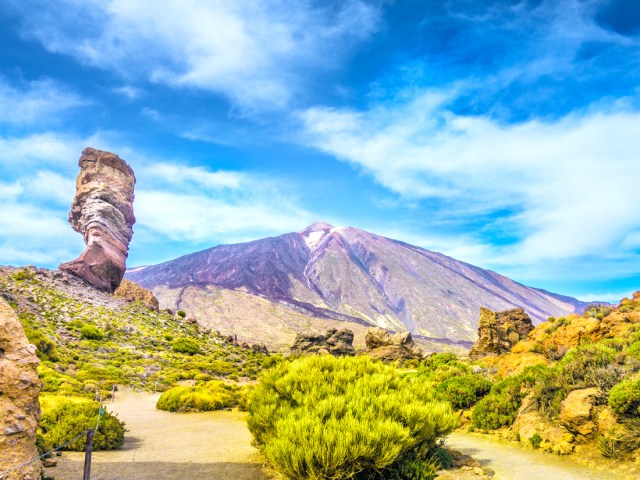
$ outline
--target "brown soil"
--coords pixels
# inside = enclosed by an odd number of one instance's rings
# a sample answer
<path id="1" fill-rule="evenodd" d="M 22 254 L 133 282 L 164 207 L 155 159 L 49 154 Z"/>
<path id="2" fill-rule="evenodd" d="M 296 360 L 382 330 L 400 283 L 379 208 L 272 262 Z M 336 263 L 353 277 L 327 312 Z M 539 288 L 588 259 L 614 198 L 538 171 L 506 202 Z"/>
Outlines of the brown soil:
<path id="1" fill-rule="evenodd" d="M 123 449 L 116 451 L 94 452 L 91 473 L 91 480 L 114 480 L 118 479 L 155 480 L 169 479 L 264 480 L 272 477 L 263 472 L 257 450 L 251 446 L 251 436 L 246 426 L 246 413 L 230 411 L 184 414 L 171 413 L 155 410 L 155 404 L 160 394 L 138 393 L 123 391 L 115 402 L 107 404 L 108 410 L 116 413 L 120 419 L 125 421 L 128 431 Z M 58 462 L 58 466 L 46 470 L 45 474 L 52 475 L 58 480 L 76 480 L 82 478 L 84 453 L 78 452 L 64 452 L 62 457 L 54 457 Z"/>

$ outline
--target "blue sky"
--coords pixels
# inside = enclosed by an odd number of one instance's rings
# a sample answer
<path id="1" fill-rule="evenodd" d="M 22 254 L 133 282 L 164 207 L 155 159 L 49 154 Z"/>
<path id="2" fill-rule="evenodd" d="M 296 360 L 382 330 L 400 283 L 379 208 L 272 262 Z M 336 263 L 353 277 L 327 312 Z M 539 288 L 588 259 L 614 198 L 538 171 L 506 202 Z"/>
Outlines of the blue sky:
<path id="1" fill-rule="evenodd" d="M 137 174 L 134 235 L 128 265 L 152 264 L 211 246 L 301 230 L 315 220 L 354 226 L 412 243 L 504 274 L 526 284 L 586 299 L 615 300 L 640 288 L 640 4 L 636 0 L 420 1 L 188 0 L 5 0 L 0 7 L 0 264 L 55 266 L 78 255 L 85 245 L 66 223 L 80 152 L 86 145 L 115 152 L 130 163 Z"/>

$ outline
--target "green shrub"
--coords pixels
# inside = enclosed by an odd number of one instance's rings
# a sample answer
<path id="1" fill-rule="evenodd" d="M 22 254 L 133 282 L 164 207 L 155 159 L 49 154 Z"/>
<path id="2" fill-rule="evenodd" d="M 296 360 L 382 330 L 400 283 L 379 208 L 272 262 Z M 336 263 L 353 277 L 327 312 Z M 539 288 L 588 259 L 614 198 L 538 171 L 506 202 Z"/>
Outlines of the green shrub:
<path id="1" fill-rule="evenodd" d="M 611 389 L 608 400 L 608 404 L 616 414 L 632 417 L 640 417 L 640 380 L 626 380 L 621 382 Z"/>
<path id="2" fill-rule="evenodd" d="M 85 325 L 80 328 L 79 332 L 82 338 L 90 340 L 101 340 L 105 337 L 102 331 L 96 327 L 92 325 Z"/>
<path id="3" fill-rule="evenodd" d="M 38 357 L 42 360 L 48 360 L 56 363 L 59 359 L 57 348 L 55 342 L 46 336 L 44 334 L 41 330 L 33 329 L 29 327 L 24 327 L 25 333 L 30 343 L 36 346 Z"/>
<path id="4" fill-rule="evenodd" d="M 250 400 L 248 425 L 256 443 L 271 463 L 289 479 L 339 479 L 414 478 L 432 478 L 428 476 L 400 477 L 386 476 L 402 470 L 406 457 L 421 464 L 408 467 L 412 470 L 423 468 L 435 449 L 436 439 L 446 434 L 457 426 L 457 417 L 448 403 L 435 400 L 435 395 L 428 383 L 417 377 L 410 378 L 402 375 L 397 369 L 365 357 L 335 358 L 331 356 L 312 356 L 289 362 L 283 362 L 262 374 Z"/>
<path id="5" fill-rule="evenodd" d="M 529 441 L 534 449 L 539 449 L 542 441 L 542 437 L 537 433 L 533 433 L 535 434 L 530 437 L 529 436 Z"/>
<path id="6" fill-rule="evenodd" d="M 191 338 L 183 337 L 175 340 L 172 345 L 172 349 L 176 352 L 181 353 L 192 355 L 196 354 L 200 352 L 200 347 L 197 341 Z"/>
<path id="7" fill-rule="evenodd" d="M 99 403 L 80 397 L 46 396 L 41 396 L 41 416 L 39 426 L 40 443 L 46 445 L 57 446 L 62 444 L 90 428 L 95 428 L 99 410 Z M 94 436 L 93 445 L 95 450 L 107 450 L 118 449 L 123 445 L 125 432 L 124 423 L 108 412 L 104 412 L 101 418 L 98 430 Z M 65 450 L 80 451 L 84 450 L 86 437 L 82 436 L 67 446 Z"/>
<path id="8" fill-rule="evenodd" d="M 233 405 L 236 399 L 235 388 L 220 381 L 213 380 L 194 387 L 182 386 L 172 388 L 163 393 L 156 404 L 156 409 L 174 412 L 191 412 L 220 410 Z"/>
<path id="9" fill-rule="evenodd" d="M 177 316 L 181 318 L 185 318 L 186 316 L 186 312 L 183 310 L 178 310 L 176 313 Z"/>
<path id="10" fill-rule="evenodd" d="M 476 402 L 490 391 L 492 383 L 481 375 L 471 374 L 461 376 L 453 377 L 446 380 L 436 388 L 436 392 L 440 393 L 439 397 L 451 403 L 452 407 L 457 410 L 466 409 L 474 405 Z"/>
<path id="11" fill-rule="evenodd" d="M 474 408 L 472 414 L 472 419 L 475 426 L 479 428 L 490 430 L 500 428 L 504 426 L 509 426 L 514 422 L 521 404 L 522 400 L 526 393 L 524 387 L 531 387 L 535 382 L 537 377 L 544 371 L 544 367 L 538 366 L 534 367 L 530 367 L 520 374 L 505 379 L 493 385 L 488 395 L 479 401 Z"/>

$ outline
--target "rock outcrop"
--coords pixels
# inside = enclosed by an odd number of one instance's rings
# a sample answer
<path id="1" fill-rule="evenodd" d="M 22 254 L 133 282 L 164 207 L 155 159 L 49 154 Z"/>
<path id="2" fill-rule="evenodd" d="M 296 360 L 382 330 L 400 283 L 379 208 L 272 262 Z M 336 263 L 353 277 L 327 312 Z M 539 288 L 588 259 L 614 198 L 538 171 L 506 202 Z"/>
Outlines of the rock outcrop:
<path id="1" fill-rule="evenodd" d="M 601 393 L 598 388 L 592 387 L 590 388 L 582 389 L 571 391 L 561 403 L 560 416 L 560 421 L 565 428 L 570 431 L 579 435 L 586 436 L 594 432 L 597 427 L 596 423 L 592 417 L 596 397 Z"/>
<path id="2" fill-rule="evenodd" d="M 61 265 L 59 269 L 74 274 L 100 290 L 112 292 L 118 288 L 125 273 L 128 248 L 133 232 L 132 227 L 135 221 L 133 208 L 135 177 L 133 171 L 129 165 L 115 154 L 85 147 L 79 161 L 80 172 L 76 182 L 76 193 L 69 216 L 69 222 L 75 230 L 83 235 L 87 247 L 78 259 Z"/>
<path id="3" fill-rule="evenodd" d="M 119 287 L 114 291 L 114 296 L 118 297 L 130 302 L 138 301 L 144 304 L 147 309 L 154 311 L 159 311 L 159 302 L 152 292 L 127 279 L 123 279 Z"/>
<path id="4" fill-rule="evenodd" d="M 534 328 L 530 317 L 520 308 L 499 312 L 494 312 L 481 306 L 480 311 L 480 318 L 478 332 L 478 340 L 471 349 L 469 356 L 471 360 L 475 360 L 492 355 L 499 355 L 503 353 L 509 352 L 512 347 L 521 340 L 525 339 Z"/>
<path id="5" fill-rule="evenodd" d="M 378 327 L 367 330 L 365 335 L 366 355 L 379 359 L 385 362 L 389 362 L 398 360 L 403 361 L 413 359 L 418 359 L 422 357 L 422 352 L 420 348 L 415 345 L 410 332 L 391 334 L 386 330 Z"/>
<path id="6" fill-rule="evenodd" d="M 40 411 L 38 397 L 42 387 L 36 369 L 39 363 L 36 354 L 36 347 L 29 343 L 19 320 L 12 309 L 4 300 L 0 298 L 0 472 L 13 468 L 38 456 L 36 445 L 36 434 Z M 3 476 L 3 480 L 40 480 L 41 464 L 38 460 Z"/>
<path id="7" fill-rule="evenodd" d="M 353 344 L 354 334 L 351 330 L 345 329 L 341 330 L 333 329 L 328 329 L 325 335 L 308 333 L 297 333 L 294 344 L 290 349 L 292 353 L 304 353 L 331 354 L 335 356 L 354 355 L 355 351 Z"/>

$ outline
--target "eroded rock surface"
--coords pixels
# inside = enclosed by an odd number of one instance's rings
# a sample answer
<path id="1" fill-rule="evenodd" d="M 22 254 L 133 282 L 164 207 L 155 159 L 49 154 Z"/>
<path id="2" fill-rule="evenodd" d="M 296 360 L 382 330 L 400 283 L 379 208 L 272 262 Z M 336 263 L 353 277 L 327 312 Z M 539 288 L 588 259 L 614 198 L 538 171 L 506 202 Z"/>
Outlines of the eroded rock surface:
<path id="1" fill-rule="evenodd" d="M 41 384 L 36 369 L 39 363 L 36 354 L 36 348 L 29 343 L 19 320 L 12 309 L 4 300 L 0 298 L 0 472 L 13 468 L 38 456 L 36 445 L 36 434 L 40 410 L 38 398 L 41 388 Z M 4 475 L 3 480 L 40 480 L 41 464 L 39 460 Z"/>
<path id="2" fill-rule="evenodd" d="M 100 290 L 114 292 L 120 284 L 126 269 L 129 243 L 133 233 L 132 227 L 135 221 L 133 208 L 135 177 L 133 171 L 129 165 L 115 154 L 85 147 L 79 161 L 80 172 L 76 182 L 76 193 L 69 216 L 69 222 L 75 230 L 83 235 L 87 247 L 78 259 L 61 265 L 60 269 L 74 274 Z"/>
<path id="3" fill-rule="evenodd" d="M 155 311 L 159 311 L 159 302 L 152 292 L 127 279 L 123 279 L 119 287 L 115 290 L 114 295 L 119 298 L 121 298 L 130 302 L 138 301 L 143 303 L 149 310 Z"/>
<path id="4" fill-rule="evenodd" d="M 381 360 L 387 362 L 398 360 L 403 361 L 422 357 L 422 352 L 420 348 L 415 345 L 410 332 L 391 334 L 386 330 L 377 327 L 368 330 L 365 336 L 366 351 L 367 355 Z"/>
<path id="5" fill-rule="evenodd" d="M 592 417 L 592 412 L 594 408 L 595 400 L 600 392 L 598 388 L 593 387 L 571 391 L 561 403 L 560 416 L 561 423 L 570 431 L 580 435 L 586 436 L 592 433 L 596 428 L 596 423 Z"/>
<path id="6" fill-rule="evenodd" d="M 534 328 L 530 318 L 521 308 L 498 312 L 494 312 L 481 306 L 480 311 L 480 318 L 478 332 L 478 340 L 472 348 L 469 354 L 470 359 L 475 360 L 491 355 L 498 355 L 504 353 L 509 352 L 512 347 L 521 340 L 525 339 Z"/>
<path id="7" fill-rule="evenodd" d="M 291 348 L 291 353 L 307 353 L 330 354 L 335 356 L 352 355 L 356 352 L 353 345 L 354 334 L 353 331 L 346 329 L 341 330 L 333 329 L 329 329 L 325 334 L 297 333 L 294 344 Z"/>

